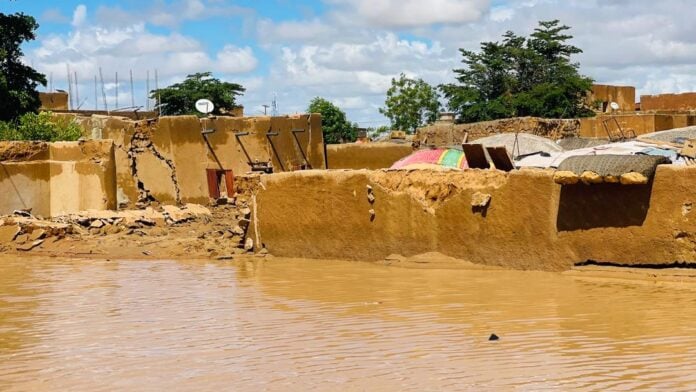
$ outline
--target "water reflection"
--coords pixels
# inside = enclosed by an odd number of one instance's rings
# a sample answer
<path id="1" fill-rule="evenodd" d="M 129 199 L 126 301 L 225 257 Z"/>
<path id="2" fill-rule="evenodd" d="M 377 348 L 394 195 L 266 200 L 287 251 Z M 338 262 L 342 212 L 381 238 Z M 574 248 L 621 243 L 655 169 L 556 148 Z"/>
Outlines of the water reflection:
<path id="1" fill-rule="evenodd" d="M 694 290 L 583 280 L 548 272 L 413 270 L 346 262 L 256 259 L 231 263 L 195 262 L 143 262 L 73 261 L 54 259 L 15 259 L 3 257 L 0 278 L 0 389 L 29 390 L 76 389 L 80 390 L 149 389 L 317 390 L 566 389 L 604 390 L 622 388 L 691 389 L 696 381 L 696 312 Z M 491 332 L 502 336 L 499 342 L 486 341 Z"/>

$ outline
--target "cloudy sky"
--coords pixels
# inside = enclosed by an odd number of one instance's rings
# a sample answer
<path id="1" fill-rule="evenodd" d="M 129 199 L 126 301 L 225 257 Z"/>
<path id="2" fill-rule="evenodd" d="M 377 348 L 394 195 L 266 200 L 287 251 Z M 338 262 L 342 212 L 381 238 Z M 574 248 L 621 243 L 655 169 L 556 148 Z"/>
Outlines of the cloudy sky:
<path id="1" fill-rule="evenodd" d="M 149 69 L 152 88 L 156 68 L 160 87 L 181 80 L 189 73 L 211 70 L 220 79 L 242 83 L 248 91 L 241 99 L 248 114 L 259 114 L 277 96 L 279 113 L 303 112 L 312 97 L 321 95 L 346 109 L 351 120 L 366 126 L 382 125 L 386 120 L 378 113 L 391 78 L 403 72 L 435 84 L 451 81 L 461 59 L 457 48 L 476 49 L 482 40 L 496 40 L 507 30 L 528 35 L 540 20 L 558 19 L 573 27 L 574 43 L 585 51 L 577 57 L 583 73 L 602 83 L 635 85 L 639 94 L 669 92 L 696 91 L 696 24 L 692 21 L 694 2 L 687 0 L 263 0 L 52 0 L 0 0 L 0 12 L 23 12 L 35 16 L 40 25 L 37 40 L 24 46 L 26 61 L 45 74 L 52 75 L 54 88 L 67 89 L 67 65 L 78 74 L 80 102 L 83 108 L 94 108 L 94 78 L 101 66 L 109 108 L 116 104 L 115 72 L 119 72 L 119 106 L 131 105 L 129 71 L 133 71 L 136 105 L 145 105 L 146 74 Z M 101 107 L 101 86 L 98 92 Z"/>

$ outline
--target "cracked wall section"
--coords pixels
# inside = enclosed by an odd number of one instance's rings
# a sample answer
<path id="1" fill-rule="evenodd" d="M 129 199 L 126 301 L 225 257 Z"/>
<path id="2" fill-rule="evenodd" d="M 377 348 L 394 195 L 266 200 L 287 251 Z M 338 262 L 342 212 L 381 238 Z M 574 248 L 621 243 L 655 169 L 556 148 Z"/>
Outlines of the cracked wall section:
<path id="1" fill-rule="evenodd" d="M 232 170 L 237 177 L 250 171 L 248 161 L 234 135 L 238 132 L 248 132 L 241 142 L 253 159 L 265 162 L 272 161 L 275 170 L 291 170 L 306 166 L 324 168 L 323 140 L 320 115 L 299 115 L 285 117 L 269 117 L 239 118 L 223 117 L 201 120 L 195 116 L 167 116 L 154 120 L 133 121 L 125 118 L 92 116 L 90 124 L 82 125 L 90 128 L 93 134 L 108 139 L 113 139 L 116 147 L 117 177 L 119 203 L 120 207 L 142 207 L 154 202 L 169 204 L 193 203 L 206 205 L 209 201 L 206 169 Z M 267 134 L 270 130 L 279 134 L 272 137 L 276 153 L 271 149 Z M 205 137 L 200 133 L 204 127 L 216 130 Z M 294 139 L 291 130 L 301 130 Z"/>

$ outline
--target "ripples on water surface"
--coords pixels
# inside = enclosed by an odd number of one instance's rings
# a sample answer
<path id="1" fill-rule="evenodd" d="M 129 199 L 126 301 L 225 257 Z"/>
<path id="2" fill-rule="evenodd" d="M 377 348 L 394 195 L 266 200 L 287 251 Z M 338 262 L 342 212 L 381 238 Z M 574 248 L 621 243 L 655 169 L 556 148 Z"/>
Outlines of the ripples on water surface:
<path id="1" fill-rule="evenodd" d="M 0 389 L 5 390 L 371 390 L 615 390 L 634 389 L 687 390 L 696 388 L 696 292 L 695 288 L 582 280 L 549 272 L 410 270 L 361 263 L 283 260 L 225 263 L 196 262 L 76 261 L 1 257 L 0 263 Z M 502 337 L 498 342 L 486 341 L 491 332 Z"/>

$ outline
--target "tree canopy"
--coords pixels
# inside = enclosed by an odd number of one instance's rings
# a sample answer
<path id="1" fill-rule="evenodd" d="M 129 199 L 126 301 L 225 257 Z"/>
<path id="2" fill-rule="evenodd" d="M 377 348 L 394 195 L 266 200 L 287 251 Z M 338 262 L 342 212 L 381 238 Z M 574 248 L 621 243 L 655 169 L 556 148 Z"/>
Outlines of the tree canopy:
<path id="1" fill-rule="evenodd" d="M 212 72 L 203 72 L 190 75 L 182 82 L 174 84 L 170 86 L 156 90 L 151 91 L 150 97 L 156 100 L 155 110 L 161 110 L 162 115 L 173 115 L 200 114 L 195 109 L 195 102 L 200 99 L 208 99 L 212 101 L 215 107 L 212 113 L 219 115 L 229 111 L 236 107 L 236 97 L 243 94 L 245 88 L 239 84 L 221 81 L 212 77 Z"/>
<path id="2" fill-rule="evenodd" d="M 591 89 L 593 81 L 579 73 L 579 64 L 571 62 L 571 56 L 583 51 L 567 42 L 574 37 L 566 33 L 571 28 L 561 24 L 558 20 L 542 21 L 529 37 L 521 37 L 510 31 L 503 35 L 502 42 L 483 42 L 479 53 L 460 48 L 465 68 L 454 70 L 458 83 L 439 86 L 451 111 L 456 112 L 463 122 L 472 122 L 519 116 L 532 116 L 554 118 L 565 118 L 584 117 L 593 115 L 586 101 L 587 92 Z"/>
<path id="3" fill-rule="evenodd" d="M 418 127 L 432 123 L 437 119 L 440 107 L 439 98 L 437 90 L 421 79 L 412 79 L 407 77 L 402 73 L 398 79 L 392 77 L 391 86 L 387 92 L 385 104 L 385 108 L 380 108 L 380 112 L 390 119 L 391 124 L 393 128 L 410 132 L 414 132 Z"/>
<path id="4" fill-rule="evenodd" d="M 325 143 L 332 144 L 355 141 L 357 137 L 355 128 L 347 119 L 346 114 L 338 107 L 326 99 L 319 97 L 315 97 L 310 103 L 307 109 L 308 113 L 319 113 L 322 117 L 322 128 Z"/>
<path id="5" fill-rule="evenodd" d="M 0 12 L 0 72 L 0 121 L 11 121 L 28 112 L 35 112 L 41 107 L 37 89 L 38 85 L 46 85 L 46 79 L 44 75 L 38 72 L 31 67 L 22 63 L 23 53 L 21 49 L 22 43 L 35 39 L 35 31 L 39 26 L 33 17 L 20 13 L 9 15 Z"/>

